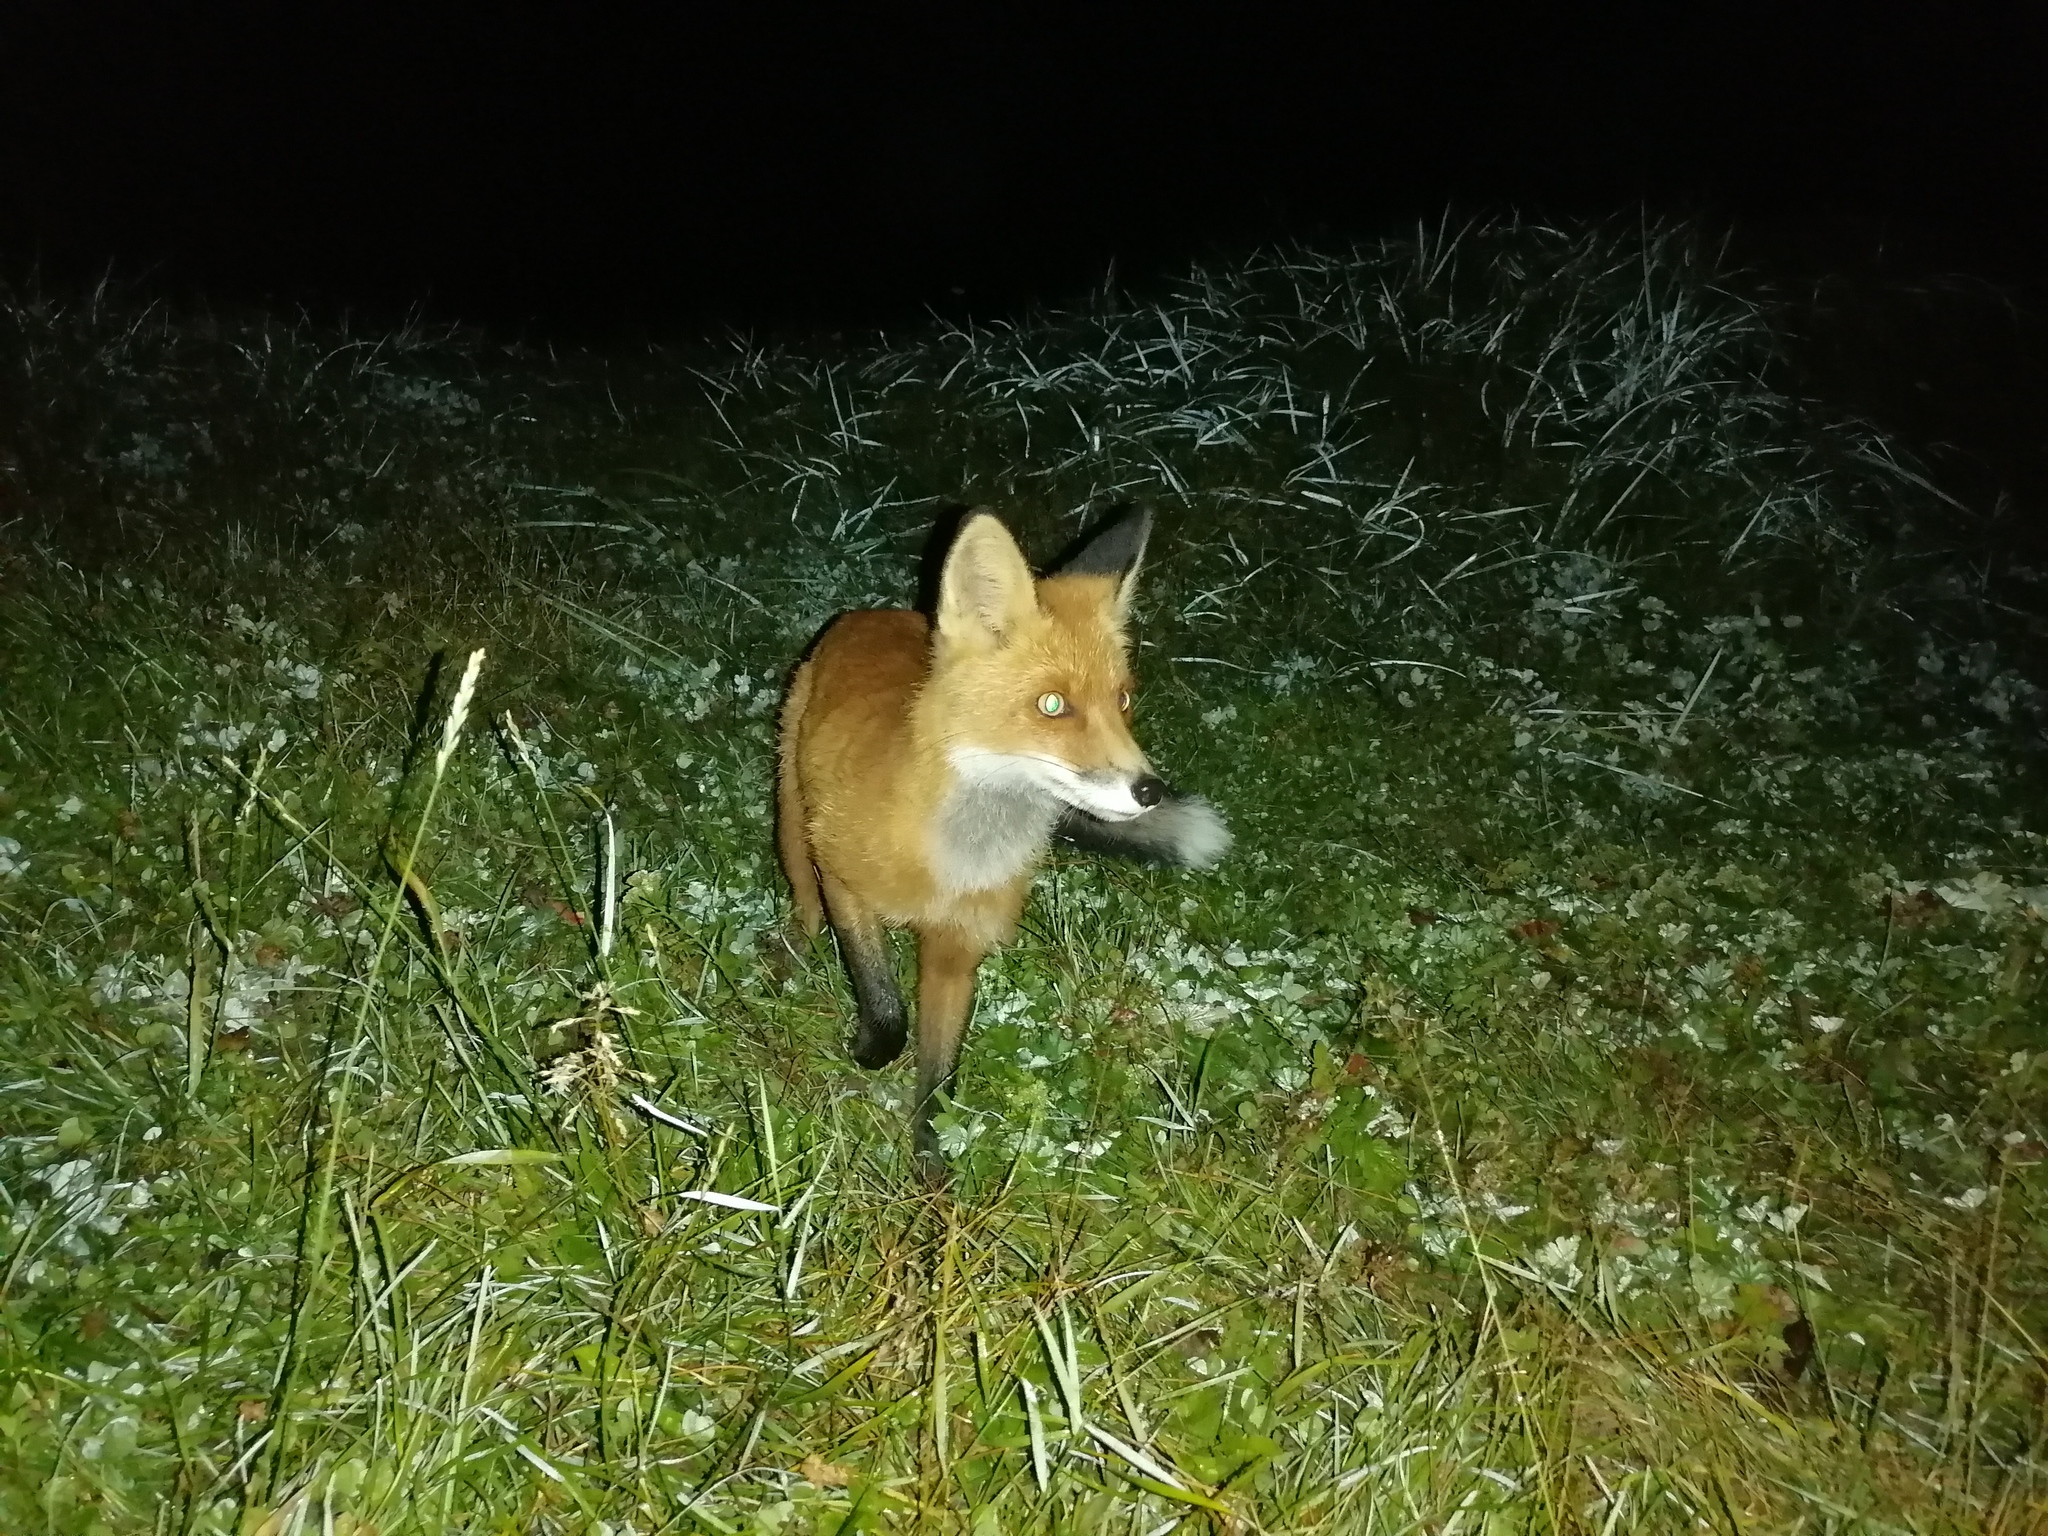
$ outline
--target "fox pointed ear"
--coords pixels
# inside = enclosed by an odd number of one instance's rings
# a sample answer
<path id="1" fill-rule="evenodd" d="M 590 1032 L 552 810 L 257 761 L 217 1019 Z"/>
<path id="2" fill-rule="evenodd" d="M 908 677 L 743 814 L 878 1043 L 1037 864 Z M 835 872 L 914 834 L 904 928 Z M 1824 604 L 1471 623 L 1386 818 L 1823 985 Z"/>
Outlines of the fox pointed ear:
<path id="1" fill-rule="evenodd" d="M 1150 510 L 1138 506 L 1104 522 L 1085 536 L 1083 542 L 1058 566 L 1055 574 L 1111 576 L 1117 580 L 1116 603 L 1119 614 L 1128 611 L 1152 524 Z"/>
<path id="2" fill-rule="evenodd" d="M 1032 573 L 1012 535 L 997 517 L 984 511 L 971 514 L 959 531 L 942 567 L 935 621 L 940 634 L 955 640 L 1005 641 L 1022 622 L 1038 610 Z"/>

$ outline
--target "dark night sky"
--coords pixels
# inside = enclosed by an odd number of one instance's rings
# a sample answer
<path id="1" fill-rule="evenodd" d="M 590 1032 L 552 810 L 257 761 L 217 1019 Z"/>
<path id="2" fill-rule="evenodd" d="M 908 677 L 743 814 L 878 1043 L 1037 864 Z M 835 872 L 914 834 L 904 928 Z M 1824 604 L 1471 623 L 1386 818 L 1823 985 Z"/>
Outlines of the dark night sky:
<path id="1" fill-rule="evenodd" d="M 522 8 L 94 5 L 11 6 L 0 37 L 0 259 L 78 280 L 114 262 L 171 290 L 392 312 L 424 297 L 435 314 L 566 329 L 890 322 L 933 304 L 990 311 L 1087 285 L 1115 255 L 1125 275 L 1287 234 L 1373 234 L 1453 207 L 1555 214 L 1706 209 L 1765 227 L 1848 224 L 1952 241 L 1965 263 L 2024 265 L 2048 244 L 2043 21 L 1956 6 L 1498 8 L 1112 8 L 716 6 Z"/>

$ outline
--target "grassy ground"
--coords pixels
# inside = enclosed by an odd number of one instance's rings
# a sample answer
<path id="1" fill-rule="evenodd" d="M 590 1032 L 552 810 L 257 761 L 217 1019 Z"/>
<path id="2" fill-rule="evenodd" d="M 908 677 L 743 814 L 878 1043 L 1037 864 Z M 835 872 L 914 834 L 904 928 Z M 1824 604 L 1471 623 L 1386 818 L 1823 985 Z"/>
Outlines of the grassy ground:
<path id="1" fill-rule="evenodd" d="M 2013 672 L 1969 567 L 1912 555 L 1951 509 L 1882 438 L 1779 395 L 1774 311 L 1684 232 L 1490 228 L 1339 255 L 1296 251 L 1013 325 L 791 350 L 563 358 L 458 335 L 376 335 L 5 292 L 0 610 L 0 1530 L 187 1532 L 609 1531 L 2028 1531 L 2046 1522 L 2044 1351 L 2041 693 Z M 951 501 L 994 502 L 1042 553 L 1104 503 L 1139 495 L 1162 515 L 1140 611 L 1141 735 L 1172 778 L 1224 806 L 1241 841 L 1210 876 L 1053 861 L 1018 946 L 989 962 L 946 1139 L 960 1173 L 950 1198 L 924 1194 L 907 1166 L 905 1068 L 865 1076 L 843 1057 L 849 1005 L 829 954 L 780 960 L 768 793 L 773 704 L 783 669 L 829 613 L 911 596 L 925 527 Z"/>

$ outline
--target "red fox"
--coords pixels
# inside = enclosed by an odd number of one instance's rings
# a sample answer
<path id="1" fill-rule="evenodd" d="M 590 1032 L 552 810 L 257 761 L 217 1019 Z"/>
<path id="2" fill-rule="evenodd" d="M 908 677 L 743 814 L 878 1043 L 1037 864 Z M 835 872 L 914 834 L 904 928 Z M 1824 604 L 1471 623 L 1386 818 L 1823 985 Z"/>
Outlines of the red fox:
<path id="1" fill-rule="evenodd" d="M 790 679 L 779 722 L 777 845 L 803 929 L 814 938 L 829 919 L 855 994 L 858 1021 L 850 1052 L 863 1068 L 891 1063 L 906 1044 L 905 1013 L 885 929 L 909 927 L 918 937 L 916 1160 L 928 1177 L 944 1177 L 932 1116 L 956 1069 L 980 960 L 1013 936 L 1036 868 L 1055 835 L 1087 849 L 1198 869 L 1219 861 L 1232 839 L 1221 817 L 1200 797 L 1174 795 L 1154 772 L 1131 734 L 1132 686 L 1125 623 L 1151 522 L 1142 510 L 1105 522 L 1059 568 L 1036 580 L 1010 532 L 992 513 L 969 513 L 942 564 L 933 616 L 909 610 L 848 611 L 826 625 Z"/>

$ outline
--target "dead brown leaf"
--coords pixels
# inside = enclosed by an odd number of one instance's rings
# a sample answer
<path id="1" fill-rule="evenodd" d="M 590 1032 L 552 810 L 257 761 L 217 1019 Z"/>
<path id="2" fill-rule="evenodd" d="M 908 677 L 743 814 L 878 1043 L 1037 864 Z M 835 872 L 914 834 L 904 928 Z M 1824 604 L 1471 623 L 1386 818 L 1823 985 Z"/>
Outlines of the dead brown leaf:
<path id="1" fill-rule="evenodd" d="M 827 1461 L 814 1451 L 805 1457 L 796 1469 L 799 1475 L 814 1486 L 824 1488 L 846 1488 L 853 1484 L 856 1474 L 852 1468 Z"/>

